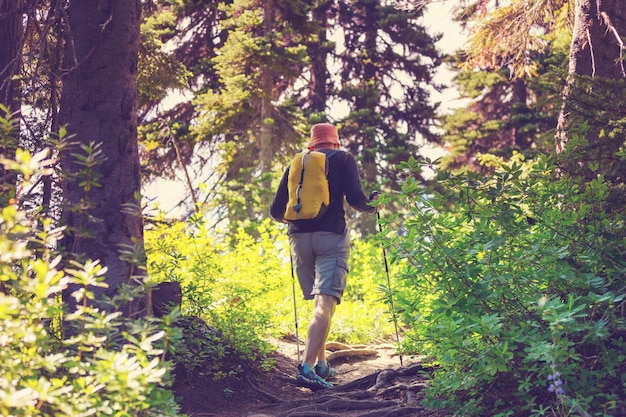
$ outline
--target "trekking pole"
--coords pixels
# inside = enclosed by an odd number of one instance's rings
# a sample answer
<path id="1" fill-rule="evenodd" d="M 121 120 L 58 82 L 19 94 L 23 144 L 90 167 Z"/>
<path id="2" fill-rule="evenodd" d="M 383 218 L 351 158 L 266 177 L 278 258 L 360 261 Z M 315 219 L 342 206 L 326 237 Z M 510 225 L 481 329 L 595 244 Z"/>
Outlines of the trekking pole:
<path id="1" fill-rule="evenodd" d="M 290 261 L 292 284 L 293 303 L 294 309 L 295 330 L 296 340 L 296 344 L 298 364 L 301 363 L 300 359 L 299 338 L 298 325 L 298 321 L 296 301 L 295 280 L 293 260 L 292 256 L 291 247 L 289 249 Z"/>
<path id="2" fill-rule="evenodd" d="M 389 300 L 393 323 L 394 325 L 396 340 L 399 346 L 400 342 L 396 315 L 393 298 L 393 293 L 391 284 L 388 264 L 385 247 L 381 244 L 385 267 L 386 276 L 388 285 L 389 295 Z M 383 233 L 379 211 L 377 209 L 377 221 L 380 233 Z M 378 191 L 374 191 L 369 195 L 369 200 L 371 201 L 378 195 Z M 403 358 L 401 354 L 399 356 L 401 367 L 403 366 Z"/>

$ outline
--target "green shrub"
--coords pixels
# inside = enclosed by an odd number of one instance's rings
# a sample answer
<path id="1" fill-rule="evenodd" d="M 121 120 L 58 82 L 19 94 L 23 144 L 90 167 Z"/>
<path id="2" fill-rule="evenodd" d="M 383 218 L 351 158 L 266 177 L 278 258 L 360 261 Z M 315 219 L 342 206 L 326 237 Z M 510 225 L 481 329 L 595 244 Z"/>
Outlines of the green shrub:
<path id="1" fill-rule="evenodd" d="M 403 226 L 405 234 L 387 234 L 392 260 L 402 260 L 404 266 L 397 301 L 407 332 L 403 349 L 428 355 L 437 370 L 429 390 L 429 405 L 449 405 L 461 415 L 542 415 L 547 412 L 568 415 L 586 412 L 596 415 L 607 415 L 625 398 L 626 380 L 624 277 L 624 210 L 608 214 L 603 209 L 609 187 L 602 177 L 586 182 L 558 175 L 552 158 L 540 157 L 536 162 L 524 163 L 518 159 L 500 166 L 490 177 L 483 177 L 470 173 L 458 176 L 440 172 L 436 192 L 427 195 L 410 174 L 422 168 L 423 163 L 413 160 L 401 166 L 407 174 L 401 197 L 408 212 L 390 217 L 386 229 L 390 231 Z M 506 393 L 506 401 L 498 399 L 501 393 Z"/>
<path id="2" fill-rule="evenodd" d="M 157 281 L 179 281 L 184 289 L 183 314 L 199 316 L 218 329 L 228 341 L 245 355 L 266 351 L 265 341 L 269 337 L 281 337 L 295 333 L 293 292 L 295 287 L 297 313 L 301 338 L 304 338 L 313 303 L 304 301 L 296 278 L 292 278 L 288 241 L 285 226 L 268 221 L 256 225 L 256 237 L 251 236 L 242 228 L 226 242 L 214 231 L 208 229 L 202 216 L 194 216 L 188 222 L 160 227 L 155 226 L 146 230 L 146 247 L 150 275 Z M 335 317 L 329 338 L 350 343 L 363 343 L 388 339 L 393 330 L 387 305 L 381 301 L 379 286 L 386 282 L 381 248 L 369 242 L 354 239 L 346 293 Z"/>
<path id="3" fill-rule="evenodd" d="M 13 204 L 1 208 L 0 224 L 0 414 L 16 416 L 66 416 L 101 415 L 136 416 L 174 416 L 178 409 L 168 385 L 167 365 L 163 360 L 162 346 L 169 338 L 168 328 L 161 329 L 146 320 L 129 320 L 117 312 L 108 313 L 90 306 L 84 301 L 93 296 L 90 290 L 93 286 L 104 286 L 103 277 L 105 270 L 96 260 L 62 267 L 63 259 L 54 252 L 63 230 L 54 227 L 51 221 L 40 216 L 38 211 L 28 213 Z M 41 174 L 46 153 L 31 155 L 25 151 L 18 151 L 18 159 L 14 161 L 1 160 L 6 167 L 19 173 L 24 184 Z M 81 287 L 73 293 L 80 306 L 75 312 L 63 315 L 61 293 L 69 284 L 77 284 Z"/>

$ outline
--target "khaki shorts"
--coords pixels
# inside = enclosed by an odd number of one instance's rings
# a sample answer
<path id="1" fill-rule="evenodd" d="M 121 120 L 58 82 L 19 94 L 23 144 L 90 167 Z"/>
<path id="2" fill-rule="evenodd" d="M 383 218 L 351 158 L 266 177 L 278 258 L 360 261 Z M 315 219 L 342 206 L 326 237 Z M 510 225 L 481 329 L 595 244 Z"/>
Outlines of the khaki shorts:
<path id="1" fill-rule="evenodd" d="M 318 232 L 296 233 L 289 235 L 290 243 L 296 271 L 304 299 L 313 299 L 315 295 L 321 294 L 335 296 L 339 304 L 346 286 L 346 281 L 348 270 L 348 262 L 350 246 L 347 227 L 343 234 L 322 231 Z"/>

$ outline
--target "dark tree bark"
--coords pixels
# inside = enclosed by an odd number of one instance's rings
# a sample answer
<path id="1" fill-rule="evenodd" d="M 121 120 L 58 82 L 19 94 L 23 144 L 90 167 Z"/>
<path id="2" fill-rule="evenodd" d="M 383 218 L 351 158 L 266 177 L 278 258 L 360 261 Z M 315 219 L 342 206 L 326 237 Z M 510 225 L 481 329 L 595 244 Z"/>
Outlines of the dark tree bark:
<path id="1" fill-rule="evenodd" d="M 328 12 L 332 4 L 329 0 L 317 2 L 317 6 L 312 9 L 313 21 L 318 27 L 317 36 L 312 42 L 307 43 L 307 49 L 310 60 L 311 82 L 311 91 L 309 99 L 310 105 L 309 113 L 325 114 L 328 105 L 329 81 L 330 76 L 327 65 L 327 59 L 332 48 L 329 44 L 327 33 L 328 23 Z M 329 120 L 320 120 L 325 122 Z"/>
<path id="2" fill-rule="evenodd" d="M 597 118 L 599 111 L 592 115 L 591 110 L 615 110 L 623 116 L 623 101 L 624 95 L 623 84 L 626 79 L 626 68 L 624 43 L 623 39 L 626 35 L 626 8 L 621 0 L 576 0 L 575 5 L 575 14 L 569 61 L 568 78 L 563 93 L 563 103 L 558 121 L 556 149 L 559 154 L 565 149 L 572 126 L 584 120 L 591 122 L 591 129 L 588 136 L 591 147 L 600 145 L 601 130 L 605 127 L 602 119 Z M 605 141 L 608 152 L 619 149 L 619 139 L 611 144 Z"/>
<path id="3" fill-rule="evenodd" d="M 21 68 L 21 48 L 23 31 L 22 14 L 23 0 L 0 0 L 0 39 L 2 46 L 0 49 L 0 102 L 6 106 L 13 112 L 19 110 L 19 102 L 16 95 L 17 82 L 12 78 L 19 73 Z"/>
<path id="4" fill-rule="evenodd" d="M 261 97 L 260 112 L 261 119 L 260 123 L 258 143 L 259 149 L 259 172 L 264 173 L 271 172 L 272 162 L 274 156 L 272 146 L 272 124 L 268 121 L 272 120 L 273 109 L 272 100 L 273 88 L 272 73 L 269 67 L 262 67 L 260 79 L 262 95 Z M 274 0 L 263 0 L 263 33 L 266 38 L 271 39 L 273 30 L 275 23 L 274 4 Z M 263 207 L 268 207 L 271 202 L 271 193 L 261 193 L 261 202 Z M 268 177 L 260 182 L 263 190 L 271 190 L 271 179 Z M 252 219 L 254 216 L 254 207 L 248 207 L 248 214 Z"/>
<path id="5" fill-rule="evenodd" d="M 367 24 L 363 33 L 364 39 L 361 54 L 365 55 L 362 65 L 362 78 L 360 87 L 365 93 L 354 97 L 355 108 L 361 111 L 371 112 L 365 120 L 361 120 L 361 129 L 356 136 L 358 139 L 347 144 L 349 151 L 354 155 L 360 155 L 361 173 L 364 184 L 377 184 L 378 171 L 376 157 L 378 146 L 376 138 L 378 134 L 376 129 L 363 129 L 363 125 L 367 126 L 367 122 L 375 126 L 377 98 L 379 93 L 377 79 L 379 75 L 375 63 L 375 51 L 377 51 L 378 26 L 374 24 Z M 357 216 L 358 220 L 358 228 L 361 234 L 365 236 L 376 232 L 376 217 L 359 213 Z M 374 22 L 379 1 L 361 1 L 362 12 L 366 22 Z"/>
<path id="6" fill-rule="evenodd" d="M 88 189 L 81 183 L 86 177 L 80 172 L 86 168 L 73 154 L 86 154 L 75 146 L 61 154 L 64 177 L 64 219 L 68 227 L 64 245 L 72 258 L 98 260 L 109 269 L 105 276 L 109 289 L 94 289 L 97 302 L 104 294 L 113 295 L 120 285 L 127 282 L 137 273 L 136 265 L 120 258 L 120 250 L 133 246 L 139 254 L 143 254 L 143 230 L 137 196 L 140 190 L 140 182 L 137 137 L 137 88 L 136 84 L 140 21 L 140 0 L 72 0 L 69 6 L 69 26 L 65 58 L 66 74 L 63 80 L 59 119 L 73 137 L 72 141 L 84 146 L 94 143 L 100 146 L 105 160 L 94 168 L 99 184 Z M 70 309 L 74 298 L 67 297 Z"/>
<path id="7" fill-rule="evenodd" d="M 4 104 L 9 112 L 14 115 L 14 120 L 19 120 L 18 114 L 20 107 L 17 91 L 18 82 L 13 78 L 21 72 L 21 49 L 23 32 L 22 15 L 23 0 L 0 0 L 0 103 Z M 5 171 L 4 167 L 0 165 L 0 207 L 4 207 L 15 194 L 16 176 Z M 0 140 L 0 155 L 13 159 L 18 140 L 19 124 L 16 123 L 15 134 L 5 140 Z"/>

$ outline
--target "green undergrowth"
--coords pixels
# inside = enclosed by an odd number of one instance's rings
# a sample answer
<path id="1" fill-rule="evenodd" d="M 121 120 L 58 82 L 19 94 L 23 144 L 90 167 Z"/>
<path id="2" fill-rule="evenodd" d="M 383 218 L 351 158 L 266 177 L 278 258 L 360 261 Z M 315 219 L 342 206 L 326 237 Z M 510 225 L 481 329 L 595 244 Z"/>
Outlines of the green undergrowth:
<path id="1" fill-rule="evenodd" d="M 59 242 L 63 235 L 63 228 L 57 226 L 39 210 L 25 210 L 16 199 L 12 199 L 0 209 L 0 416 L 77 416 L 106 415 L 148 417 L 177 415 L 179 408 L 170 389 L 169 364 L 165 359 L 165 347 L 174 340 L 170 327 L 157 320 L 123 315 L 120 307 L 140 293 L 142 286 L 124 287 L 119 294 L 103 304 L 106 308 L 94 307 L 92 288 L 106 286 L 104 275 L 107 270 L 96 260 L 88 260 L 83 263 L 69 261 L 58 253 Z M 50 175 L 48 152 L 43 151 L 34 155 L 18 149 L 15 160 L 0 159 L 5 169 L 21 179 L 22 191 L 30 189 L 45 175 Z M 69 284 L 75 287 L 64 295 L 74 297 L 78 306 L 75 311 L 64 311 L 62 294 L 69 289 Z M 10 123 L 4 118 L 1 124 L 5 127 Z"/>
<path id="2" fill-rule="evenodd" d="M 610 183 L 600 174 L 591 180 L 563 175 L 551 157 L 541 156 L 536 161 L 526 162 L 519 158 L 494 164 L 494 172 L 491 176 L 439 173 L 436 191 L 427 192 L 415 181 L 412 173 L 420 171 L 427 162 L 412 160 L 401 166 L 406 175 L 398 202 L 407 210 L 385 217 L 385 236 L 380 239 L 388 247 L 392 262 L 406 266 L 399 274 L 396 305 L 402 317 L 404 351 L 424 353 L 437 369 L 429 387 L 427 404 L 433 407 L 445 406 L 467 416 L 621 416 L 626 398 L 626 288 L 625 215 L 623 206 L 609 197 L 624 195 L 623 185 Z"/>
<path id="3" fill-rule="evenodd" d="M 380 196 L 385 206 L 402 208 L 381 214 L 383 232 L 367 239 L 353 237 L 347 290 L 335 316 L 329 339 L 353 344 L 395 341 L 393 317 L 398 319 L 403 354 L 422 354 L 435 370 L 426 392 L 426 406 L 443 407 L 465 416 L 620 416 L 626 399 L 626 234 L 623 180 L 604 178 L 598 163 L 588 162 L 586 178 L 566 174 L 552 157 L 542 156 L 531 162 L 516 156 L 506 163 L 494 157 L 484 161 L 493 167 L 492 175 L 438 173 L 433 190 L 427 190 L 414 179 L 429 161 L 410 160 L 398 166 L 404 176 L 399 193 Z M 156 221 L 145 226 L 148 279 L 137 277 L 138 283 L 179 282 L 184 292 L 181 313 L 192 323 L 187 334 L 174 324 L 178 310 L 162 319 L 122 316 L 120 306 L 140 294 L 143 286 L 123 287 L 104 312 L 90 305 L 91 288 L 105 285 L 104 270 L 96 259 L 78 263 L 63 258 L 57 250 L 63 231 L 35 205 L 23 206 L 14 188 L 0 209 L 0 415 L 84 415 L 155 416 L 175 415 L 178 410 L 171 391 L 171 362 L 219 381 L 243 373 L 242 362 L 265 366 L 271 338 L 293 338 L 295 332 L 294 293 L 300 339 L 304 339 L 313 303 L 304 302 L 291 268 L 286 226 L 269 221 L 244 225 L 228 236 L 210 228 L 201 213 L 183 222 Z M 22 190 L 32 190 L 44 175 L 51 175 L 49 154 L 17 150 L 17 159 L 0 161 L 20 182 Z M 63 315 L 62 292 L 75 283 L 78 311 Z M 0 137 L 15 135 L 15 126 L 0 117 Z M 230 369 L 220 363 L 233 354 L 240 360 Z M 388 255 L 390 270 L 386 273 L 382 247 Z M 210 328 L 191 318 L 200 317 Z M 623 149 L 616 157 L 626 158 Z"/>
<path id="4" fill-rule="evenodd" d="M 149 272 L 156 282 L 167 281 L 179 282 L 184 290 L 182 314 L 200 317 L 220 331 L 226 339 L 244 356 L 254 359 L 267 351 L 266 340 L 295 336 L 294 293 L 300 339 L 304 338 L 313 302 L 304 300 L 296 278 L 292 275 L 286 226 L 268 220 L 256 225 L 256 237 L 251 236 L 243 230 L 250 230 L 250 224 L 242 228 L 227 240 L 208 229 L 202 216 L 198 215 L 186 222 L 160 227 L 149 227 L 146 231 L 146 245 Z M 393 331 L 390 312 L 380 288 L 386 281 L 381 248 L 363 240 L 353 239 L 347 290 L 335 316 L 329 339 L 349 343 L 376 343 L 388 341 Z"/>

